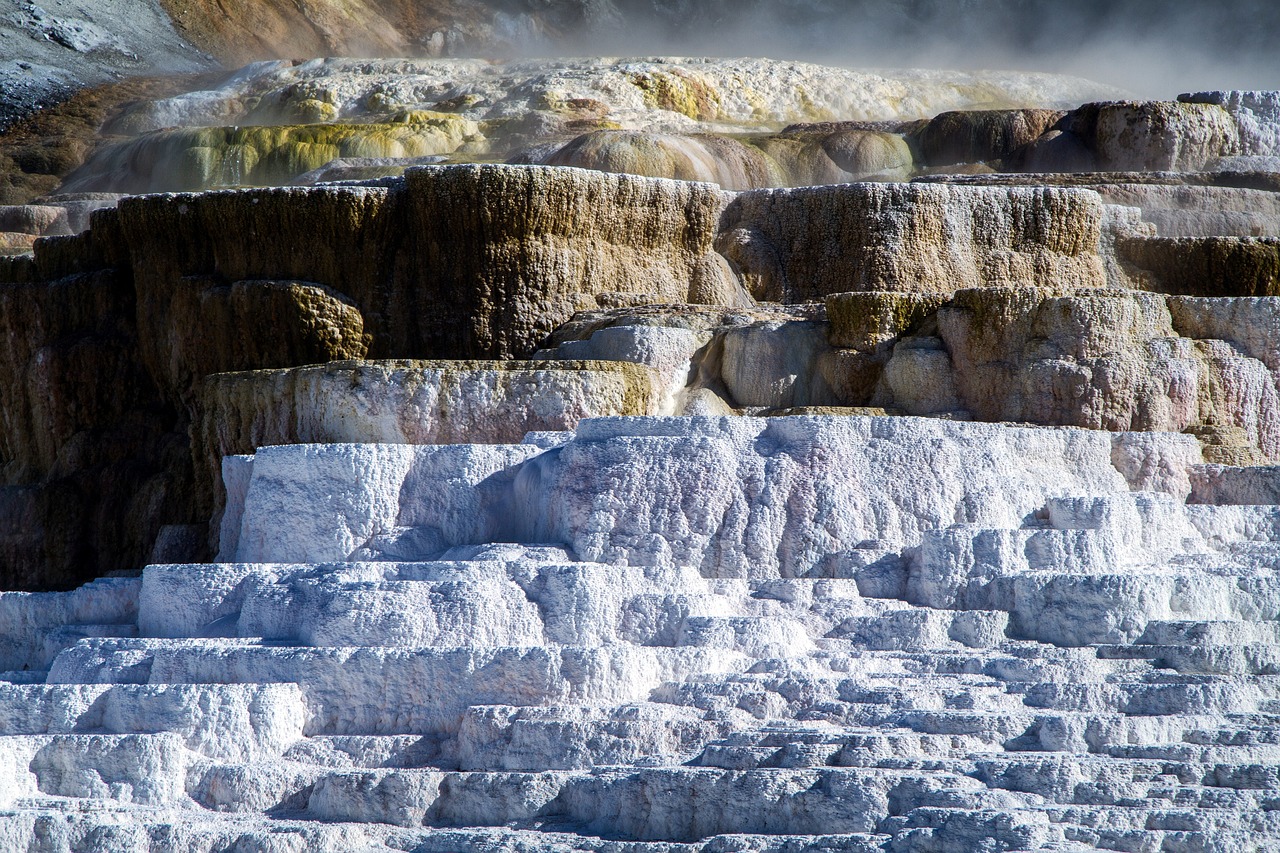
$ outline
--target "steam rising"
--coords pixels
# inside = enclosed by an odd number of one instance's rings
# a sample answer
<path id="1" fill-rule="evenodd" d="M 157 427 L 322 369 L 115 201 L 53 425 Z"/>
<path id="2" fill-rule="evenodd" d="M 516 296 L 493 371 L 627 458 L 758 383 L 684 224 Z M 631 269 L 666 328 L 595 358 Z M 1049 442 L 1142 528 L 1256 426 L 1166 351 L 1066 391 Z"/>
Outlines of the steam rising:
<path id="1" fill-rule="evenodd" d="M 998 68 L 1072 73 L 1126 88 L 1143 97 L 1169 98 L 1183 90 L 1280 88 L 1280 63 L 1274 48 L 1280 29 L 1280 6 L 1265 0 L 1226 0 L 1212 3 L 1183 0 L 818 0 L 579 0 L 571 5 L 548 0 L 526 0 L 498 18 L 514 25 L 524 11 L 542 22 L 539 52 L 571 51 L 583 54 L 661 54 L 764 55 L 864 67 Z"/>

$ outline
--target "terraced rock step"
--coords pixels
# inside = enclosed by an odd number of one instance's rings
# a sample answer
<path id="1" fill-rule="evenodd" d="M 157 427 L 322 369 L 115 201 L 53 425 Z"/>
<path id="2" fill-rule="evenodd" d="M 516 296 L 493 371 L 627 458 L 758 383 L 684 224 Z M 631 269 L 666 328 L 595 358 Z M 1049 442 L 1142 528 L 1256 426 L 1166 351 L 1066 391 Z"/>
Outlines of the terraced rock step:
<path id="1" fill-rule="evenodd" d="M 221 509 L 220 457 L 280 442 L 517 442 L 527 431 L 564 430 L 591 416 L 873 410 L 885 413 L 1192 434 L 1208 449 L 1204 462 L 1247 467 L 1280 459 L 1276 290 L 1277 193 L 1197 172 L 983 175 L 902 183 L 910 170 L 816 172 L 790 190 L 746 182 L 737 193 L 710 184 L 547 165 L 534 156 L 514 164 L 420 164 L 377 180 L 141 197 L 76 192 L 0 211 L 0 229 L 32 254 L 0 260 L 0 326 L 13 332 L 0 364 L 0 406 L 7 425 L 1 509 L 21 532 L 6 540 L 0 583 L 17 588 L 67 587 L 109 572 L 215 556 L 200 526 Z M 1082 126 L 1041 133 L 1088 137 L 1120 159 L 1200 158 L 1208 148 L 1265 150 L 1277 120 L 1258 99 L 1219 95 L 1219 101 L 1104 103 L 1034 116 L 1028 109 L 946 112 L 926 122 L 808 122 L 781 131 L 771 149 L 778 157 L 880 160 L 921 140 L 961 136 L 974 146 L 1022 138 L 1049 118 Z M 252 68 L 241 81 L 290 101 L 315 83 L 358 118 L 414 65 L 343 62 Z M 542 84 L 615 80 L 619 99 L 643 76 L 668 94 L 699 89 L 673 65 L 584 64 Z M 409 133 L 446 134 L 478 119 L 405 105 L 405 124 L 365 126 L 368 137 L 389 145 Z M 253 133 L 314 153 L 331 148 L 321 137 L 361 126 L 329 123 L 288 130 L 258 125 Z M 629 101 L 632 118 L 690 123 L 680 98 L 667 109 Z M 227 95 L 211 92 L 151 105 L 158 115 L 181 114 Z M 780 79 L 813 71 L 754 67 L 781 99 Z M 213 158 L 209 127 L 194 133 L 198 158 Z M 713 144 L 649 128 L 675 145 Z M 232 161 L 256 147 L 224 139 Z M 1105 114 L 1115 120 L 1104 133 L 1087 125 Z M 524 109 L 531 94 L 506 104 L 484 110 Z M 693 63 L 711 77 L 732 66 Z M 640 130 L 609 132 L 648 144 Z M 425 63 L 428 78 L 450 66 Z"/>
<path id="2" fill-rule="evenodd" d="M 64 632 L 68 648 L 45 651 L 12 619 L 5 629 L 39 668 L 0 687 L 0 839 L 42 850 L 108 840 L 134 850 L 143 832 L 151 849 L 287 842 L 322 851 L 364 844 L 427 850 L 724 851 L 1010 849 L 1252 849 L 1279 841 L 1280 689 L 1276 507 L 1185 503 L 1202 463 L 1179 436 L 1127 436 L 920 419 L 794 416 L 780 419 L 613 418 L 583 421 L 574 433 L 491 446 L 282 445 L 227 459 L 222 563 L 150 565 L 141 577 L 50 598 L 66 620 L 121 609 L 133 621 Z M 26 598 L 3 595 L 0 605 L 17 614 Z"/>

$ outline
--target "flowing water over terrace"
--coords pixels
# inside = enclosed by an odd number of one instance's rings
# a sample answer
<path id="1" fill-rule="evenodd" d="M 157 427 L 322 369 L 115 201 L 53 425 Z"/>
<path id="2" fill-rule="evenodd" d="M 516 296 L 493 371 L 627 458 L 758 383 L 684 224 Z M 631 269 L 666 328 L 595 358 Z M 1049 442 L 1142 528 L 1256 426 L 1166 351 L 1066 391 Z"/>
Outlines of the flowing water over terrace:
<path id="1" fill-rule="evenodd" d="M 242 185 L 275 185 L 337 177 L 361 177 L 437 155 L 449 162 L 501 161 L 566 165 L 720 183 L 730 189 L 837 182 L 870 177 L 901 180 L 916 171 L 909 139 L 912 123 L 946 111 L 984 108 L 1067 107 L 1119 93 L 1079 78 L 1004 73 L 864 72 L 774 60 L 661 60 L 581 60 L 489 64 L 472 61 L 344 60 L 261 64 L 238 73 L 220 86 L 134 106 L 114 121 L 112 130 L 136 136 L 100 150 L 65 182 L 63 192 L 154 192 Z M 837 122 L 843 137 L 832 140 L 832 128 L 809 128 L 814 122 Z"/>

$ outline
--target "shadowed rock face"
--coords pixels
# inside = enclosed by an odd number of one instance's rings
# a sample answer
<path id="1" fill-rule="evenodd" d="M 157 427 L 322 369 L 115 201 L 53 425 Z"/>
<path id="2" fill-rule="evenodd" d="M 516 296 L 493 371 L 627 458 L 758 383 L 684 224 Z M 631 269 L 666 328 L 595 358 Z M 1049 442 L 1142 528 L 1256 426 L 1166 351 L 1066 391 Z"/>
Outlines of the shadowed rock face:
<path id="1" fill-rule="evenodd" d="M 0 508 L 5 534 L 0 545 L 0 586 L 35 589 L 68 586 L 113 570 L 134 567 L 147 556 L 167 509 L 187 503 L 190 489 L 183 438 L 170 432 L 178 426 L 176 413 L 164 403 L 137 357 L 138 336 L 128 275 L 105 270 L 64 277 L 56 282 L 30 281 L 0 285 L 0 310 L 8 341 L 0 354 L 0 419 L 0 456 L 4 464 Z"/>
<path id="2" fill-rule="evenodd" d="M 92 232 L 94 241 L 114 240 L 105 250 L 131 269 L 142 316 L 157 324 L 143 346 L 144 359 L 169 388 L 189 388 L 192 376 L 251 365 L 226 362 L 189 364 L 184 340 L 193 310 L 210 310 L 230 297 L 208 292 L 212 281 L 238 282 L 277 278 L 317 283 L 334 292 L 310 291 L 309 311 L 323 304 L 361 327 L 340 334 L 348 358 L 365 335 L 370 356 L 511 357 L 525 355 L 577 309 L 594 306 L 596 293 L 630 293 L 661 301 L 685 301 L 703 295 L 711 302 L 732 298 L 737 285 L 709 246 L 724 199 L 713 187 L 569 170 L 481 166 L 425 170 L 392 187 L 292 189 L 129 199 Z M 303 292 L 295 290 L 268 297 L 283 304 Z M 196 346 L 190 356 L 201 362 L 214 356 Z M 239 300 L 268 298 L 241 287 Z"/>
<path id="3" fill-rule="evenodd" d="M 1137 238 L 1125 241 L 1120 246 L 1122 254 L 1145 272 L 1139 275 L 1146 289 L 1181 295 L 1240 297 L 1280 295 L 1280 238 L 1199 237 L 1177 238 Z"/>
<path id="4" fill-rule="evenodd" d="M 924 162 L 931 166 L 936 166 L 1002 160 L 1037 139 L 1066 114 L 1061 111 L 1042 109 L 1018 110 L 980 110 L 947 112 L 934 117 L 913 135 Z"/>
<path id="5" fill-rule="evenodd" d="M 460 357 L 525 355 L 575 311 L 627 293 L 646 301 L 734 303 L 744 298 L 726 264 L 710 248 L 724 199 L 716 188 L 580 171 L 503 167 L 427 170 L 391 188 L 296 189 L 135 198 L 95 216 L 93 230 L 81 236 L 45 239 L 33 257 L 0 261 L 0 316 L 13 344 L 2 353 L 5 485 L 0 510 L 12 518 L 0 587 L 56 587 L 145 562 L 161 525 L 199 522 L 209 499 L 208 476 L 193 489 L 187 426 L 199 408 L 203 377 L 230 370 L 277 368 L 363 357 Z M 649 411 L 653 401 L 633 394 L 609 412 Z"/>

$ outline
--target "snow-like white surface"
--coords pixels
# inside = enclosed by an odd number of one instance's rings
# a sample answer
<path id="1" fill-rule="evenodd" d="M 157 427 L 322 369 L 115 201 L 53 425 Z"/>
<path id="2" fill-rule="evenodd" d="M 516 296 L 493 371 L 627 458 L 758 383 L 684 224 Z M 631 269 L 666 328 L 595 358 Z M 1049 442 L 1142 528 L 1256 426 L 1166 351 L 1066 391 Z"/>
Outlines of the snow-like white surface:
<path id="1" fill-rule="evenodd" d="M 1280 841 L 1275 713 L 1280 707 L 1280 507 L 1244 503 L 1271 488 L 1267 472 L 1200 465 L 1194 441 L 1178 434 L 1120 434 L 909 418 L 796 417 L 784 418 L 608 418 L 584 421 L 574 433 L 503 446 L 304 445 L 271 447 L 227 461 L 222 563 L 149 566 L 139 582 L 104 582 L 33 605 L 31 597 L 0 595 L 13 670 L 0 685 L 0 847 L 29 850 L 365 850 L 686 853 L 713 851 L 1062 849 L 1264 849 Z M 46 649 L 54 620 L 95 619 Z"/>

